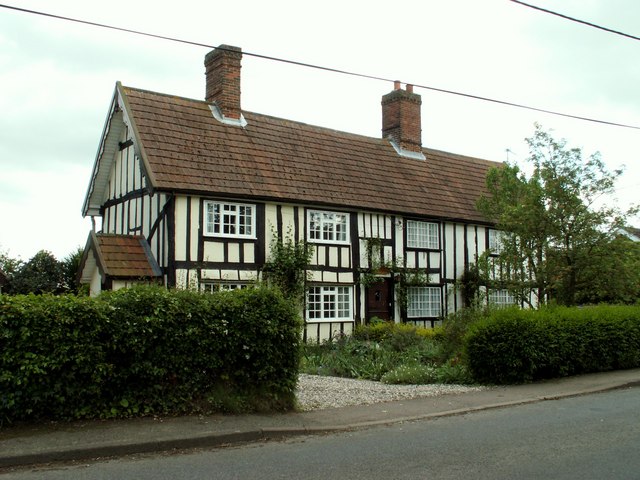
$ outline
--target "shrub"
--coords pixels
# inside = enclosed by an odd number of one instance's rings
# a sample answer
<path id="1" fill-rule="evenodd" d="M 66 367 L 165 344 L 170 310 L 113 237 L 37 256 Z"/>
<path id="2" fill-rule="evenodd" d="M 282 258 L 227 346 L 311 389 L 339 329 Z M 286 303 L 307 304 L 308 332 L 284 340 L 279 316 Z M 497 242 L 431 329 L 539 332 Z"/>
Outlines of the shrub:
<path id="1" fill-rule="evenodd" d="M 103 295 L 97 299 L 69 296 L 0 296 L 0 420 L 117 417 L 149 413 L 179 413 L 232 407 L 244 410 L 293 408 L 300 351 L 300 320 L 294 306 L 276 290 L 260 288 L 209 295 L 185 291 L 175 292 L 158 287 L 136 287 Z"/>
<path id="2" fill-rule="evenodd" d="M 364 325 L 357 325 L 353 333 L 353 338 L 361 340 L 380 342 L 388 340 L 394 336 L 407 337 L 436 338 L 441 332 L 441 327 L 431 328 L 424 328 L 415 326 L 411 324 L 388 322 L 377 322 Z"/>
<path id="3" fill-rule="evenodd" d="M 366 341 L 380 342 L 390 334 L 394 329 L 396 324 L 392 322 L 376 322 L 366 325 L 360 325 L 356 326 L 352 335 L 354 339 Z"/>
<path id="4" fill-rule="evenodd" d="M 322 375 L 373 380 L 379 380 L 381 376 L 397 364 L 398 353 L 386 348 L 375 342 L 359 340 L 353 337 L 345 336 L 332 343 L 327 342 L 319 346 L 309 345 L 305 347 L 304 359 L 302 369 L 305 373 Z"/>
<path id="5" fill-rule="evenodd" d="M 411 325 L 386 322 L 377 324 L 358 327 L 352 336 L 345 336 L 333 342 L 328 342 L 321 345 L 305 345 L 302 370 L 307 373 L 374 380 L 379 380 L 386 374 L 402 365 L 439 363 L 445 360 L 443 349 L 429 329 L 419 328 Z"/>
<path id="6" fill-rule="evenodd" d="M 489 383 L 516 383 L 533 381 L 539 379 L 640 366 L 640 307 L 626 306 L 600 306 L 583 308 L 548 308 L 537 311 L 516 309 L 496 310 L 486 319 L 472 326 L 465 339 L 465 356 L 471 373 L 477 381 Z"/>
<path id="7" fill-rule="evenodd" d="M 388 372 L 381 377 L 381 382 L 388 384 L 411 384 L 415 385 L 434 384 L 466 384 L 473 383 L 471 376 L 465 366 L 456 362 L 452 363 L 446 362 L 442 364 L 422 363 L 411 363 L 403 364 Z"/>
<path id="8" fill-rule="evenodd" d="M 464 338 L 470 326 L 479 321 L 487 314 L 487 310 L 469 307 L 447 316 L 444 320 L 440 331 L 435 332 L 435 337 L 442 341 L 447 357 L 460 357 L 464 346 Z"/>
<path id="9" fill-rule="evenodd" d="M 88 299 L 69 296 L 31 295 L 0 296 L 0 422 L 5 419 L 39 418 L 48 416 L 61 417 L 85 416 L 93 408 L 104 407 L 102 389 L 111 373 L 111 368 L 107 360 L 108 342 L 104 341 L 101 326 L 105 324 L 106 312 L 102 306 Z"/>
<path id="10" fill-rule="evenodd" d="M 381 377 L 381 382 L 388 384 L 427 384 L 436 383 L 438 378 L 438 370 L 434 365 L 414 364 L 403 364 L 388 372 Z"/>

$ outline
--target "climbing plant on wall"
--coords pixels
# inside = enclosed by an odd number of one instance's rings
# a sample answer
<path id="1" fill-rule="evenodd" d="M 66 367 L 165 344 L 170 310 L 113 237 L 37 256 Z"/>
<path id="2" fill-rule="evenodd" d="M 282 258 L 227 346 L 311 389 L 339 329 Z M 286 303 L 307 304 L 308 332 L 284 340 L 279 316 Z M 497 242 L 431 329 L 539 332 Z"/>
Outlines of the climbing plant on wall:
<path id="1" fill-rule="evenodd" d="M 309 273 L 307 269 L 313 254 L 313 247 L 304 241 L 295 241 L 289 229 L 284 239 L 275 234 L 271 244 L 269 257 L 262 270 L 262 277 L 264 281 L 271 285 L 278 287 L 285 295 L 301 305 L 304 303 L 306 288 L 306 284 L 309 279 Z"/>

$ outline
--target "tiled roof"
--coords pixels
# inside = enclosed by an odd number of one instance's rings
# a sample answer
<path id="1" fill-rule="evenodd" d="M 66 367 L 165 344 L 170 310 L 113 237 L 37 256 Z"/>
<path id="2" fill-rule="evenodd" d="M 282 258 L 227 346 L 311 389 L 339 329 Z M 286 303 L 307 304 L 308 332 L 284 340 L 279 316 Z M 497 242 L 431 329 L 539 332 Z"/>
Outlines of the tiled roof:
<path id="1" fill-rule="evenodd" d="M 95 234 L 92 242 L 99 267 L 108 276 L 116 278 L 147 278 L 160 276 L 161 272 L 147 245 L 144 236 L 126 235 Z"/>
<path id="2" fill-rule="evenodd" d="M 248 124 L 244 127 L 226 125 L 213 118 L 208 102 L 194 100 L 123 87 L 127 110 L 143 146 L 146 166 L 154 188 L 203 195 L 249 198 L 387 212 L 426 217 L 484 222 L 484 218 L 476 211 L 475 202 L 485 190 L 485 176 L 488 168 L 498 163 L 424 148 L 426 162 L 400 156 L 386 139 L 363 136 L 243 111 Z"/>

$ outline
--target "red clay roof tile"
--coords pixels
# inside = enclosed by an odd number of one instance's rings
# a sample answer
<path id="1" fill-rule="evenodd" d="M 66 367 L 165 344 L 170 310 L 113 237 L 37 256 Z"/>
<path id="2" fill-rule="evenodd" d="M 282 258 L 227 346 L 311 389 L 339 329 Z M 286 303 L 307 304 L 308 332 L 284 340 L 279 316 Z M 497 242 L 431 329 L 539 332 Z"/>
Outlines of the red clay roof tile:
<path id="1" fill-rule="evenodd" d="M 387 140 L 363 136 L 243 111 L 248 124 L 244 128 L 222 124 L 212 116 L 208 103 L 124 87 L 127 100 L 155 180 L 154 188 L 213 196 L 228 196 L 332 206 L 338 208 L 380 211 L 413 216 L 482 222 L 486 221 L 475 207 L 476 200 L 485 192 L 486 171 L 499 163 L 424 148 L 425 161 L 399 156 Z"/>
<path id="2" fill-rule="evenodd" d="M 97 241 L 96 249 L 102 265 L 101 266 L 108 276 L 120 278 L 140 278 L 157 277 L 161 275 L 157 264 L 144 245 L 146 241 L 143 236 L 131 235 L 123 235 L 97 234 L 95 237 Z"/>

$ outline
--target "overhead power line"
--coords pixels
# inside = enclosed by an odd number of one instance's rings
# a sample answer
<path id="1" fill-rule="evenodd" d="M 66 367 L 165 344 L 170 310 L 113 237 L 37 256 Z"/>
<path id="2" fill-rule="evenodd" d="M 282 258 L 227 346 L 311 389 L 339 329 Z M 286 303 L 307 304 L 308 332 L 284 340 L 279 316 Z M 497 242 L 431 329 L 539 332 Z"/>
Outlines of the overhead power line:
<path id="1" fill-rule="evenodd" d="M 618 127 L 640 130 L 640 126 L 615 122 L 565 113 L 553 110 L 540 108 L 518 103 L 487 97 L 409 82 L 401 82 L 413 85 L 417 88 L 493 103 L 573 119 Z M 214 49 L 225 49 L 218 46 L 172 37 L 100 23 L 38 11 L 17 7 L 0 3 L 0 7 L 25 13 L 102 28 L 180 43 Z M 378 76 L 318 65 L 266 55 L 243 51 L 243 55 L 309 68 L 357 77 L 388 82 L 396 82 L 398 79 L 391 79 Z"/>
<path id="2" fill-rule="evenodd" d="M 557 16 L 564 19 L 585 25 L 598 29 L 611 33 L 626 37 L 635 40 L 640 40 L 640 37 L 629 34 L 593 23 L 582 20 L 563 14 L 550 10 L 537 6 L 533 5 L 517 0 L 509 0 L 516 3 L 526 7 L 546 13 Z"/>

